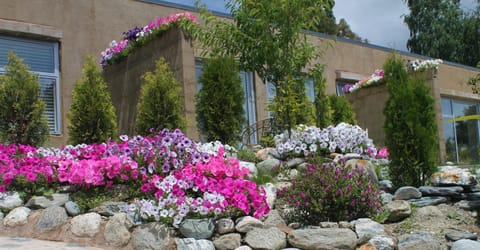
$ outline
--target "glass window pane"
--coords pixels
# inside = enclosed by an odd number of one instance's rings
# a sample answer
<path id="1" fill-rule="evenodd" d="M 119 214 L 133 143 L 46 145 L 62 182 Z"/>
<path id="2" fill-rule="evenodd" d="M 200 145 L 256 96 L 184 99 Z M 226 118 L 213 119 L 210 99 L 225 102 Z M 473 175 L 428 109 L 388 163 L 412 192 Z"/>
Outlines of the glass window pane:
<path id="1" fill-rule="evenodd" d="M 313 103 L 315 99 L 314 84 L 313 80 L 311 79 L 307 79 L 305 83 L 305 91 L 306 95 L 309 100 L 309 101 Z"/>
<path id="2" fill-rule="evenodd" d="M 24 63 L 29 66 L 29 70 L 38 72 L 55 73 L 55 62 L 54 58 L 55 52 L 55 43 L 30 40 L 10 37 L 0 36 L 0 67 L 3 67 L 7 62 L 7 56 L 10 51 L 12 51 L 24 60 Z"/>

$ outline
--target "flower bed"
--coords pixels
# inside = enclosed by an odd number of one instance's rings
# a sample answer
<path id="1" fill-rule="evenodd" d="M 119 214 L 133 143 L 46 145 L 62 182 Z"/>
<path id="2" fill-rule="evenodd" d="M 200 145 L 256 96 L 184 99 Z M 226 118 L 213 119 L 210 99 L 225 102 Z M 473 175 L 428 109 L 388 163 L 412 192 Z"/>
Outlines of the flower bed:
<path id="1" fill-rule="evenodd" d="M 249 170 L 240 167 L 237 158 L 224 158 L 224 150 L 221 146 L 215 154 L 201 151 L 196 143 L 189 139 L 178 129 L 172 132 L 166 129 L 151 137 L 135 136 L 131 138 L 122 135 L 119 142 L 112 141 L 96 145 L 85 145 L 68 146 L 61 148 L 38 148 L 22 145 L 0 145 L 0 191 L 13 190 L 27 190 L 32 196 L 40 188 L 62 185 L 71 185 L 85 188 L 125 183 L 130 187 L 141 189 L 144 198 L 148 198 L 130 206 L 130 212 L 135 211 L 140 213 L 143 218 L 163 221 L 176 226 L 188 215 L 212 216 L 228 213 L 241 213 L 260 217 L 269 211 L 264 190 L 245 178 Z"/>
<path id="2" fill-rule="evenodd" d="M 197 25 L 196 17 L 190 13 L 186 12 L 185 13 L 171 14 L 165 17 L 158 17 L 153 21 L 143 27 L 135 27 L 123 33 L 124 37 L 118 42 L 114 40 L 111 42 L 108 48 L 101 52 L 100 64 L 103 66 L 114 64 L 122 60 L 127 57 L 129 53 L 133 52 L 136 48 L 142 46 L 150 41 L 154 38 L 162 34 L 174 26 L 180 27 L 184 30 L 189 30 L 190 25 Z"/>

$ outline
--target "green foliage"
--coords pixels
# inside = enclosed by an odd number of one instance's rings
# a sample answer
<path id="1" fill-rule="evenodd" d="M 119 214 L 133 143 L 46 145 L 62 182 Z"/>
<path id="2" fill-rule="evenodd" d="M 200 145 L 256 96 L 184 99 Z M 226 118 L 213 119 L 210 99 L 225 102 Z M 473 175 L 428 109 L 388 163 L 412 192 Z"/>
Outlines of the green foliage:
<path id="1" fill-rule="evenodd" d="M 324 65 L 316 65 L 309 73 L 310 77 L 314 80 L 315 103 L 314 101 L 315 109 L 315 123 L 317 127 L 322 128 L 329 127 L 327 126 L 332 125 L 332 111 L 330 103 L 330 99 L 326 93 L 325 89 L 326 87 L 326 78 L 323 77 Z"/>
<path id="2" fill-rule="evenodd" d="M 286 214 L 287 220 L 301 222 L 310 225 L 314 225 L 324 221 L 340 221 L 344 220 L 349 221 L 357 218 L 368 217 L 374 217 L 381 211 L 381 205 L 378 187 L 372 181 L 366 173 L 364 169 L 360 167 L 346 166 L 343 162 L 338 165 L 331 163 L 322 165 L 309 165 L 306 170 L 301 171 L 296 179 L 292 180 L 292 186 L 286 189 L 280 190 L 278 194 L 279 202 L 285 204 L 288 208 L 292 208 L 292 212 Z"/>
<path id="3" fill-rule="evenodd" d="M 384 127 L 386 136 L 386 145 L 390 154 L 390 161 L 389 174 L 394 186 L 420 186 L 425 184 L 428 179 L 437 169 L 436 161 L 438 149 L 437 134 L 437 128 L 434 109 L 434 101 L 429 88 L 421 77 L 408 75 L 402 61 L 398 59 L 394 55 L 384 64 L 385 79 L 390 96 L 384 111 L 385 119 Z"/>
<path id="4" fill-rule="evenodd" d="M 173 73 L 170 69 L 168 64 L 163 57 L 156 61 L 156 68 L 154 72 L 147 72 L 142 76 L 143 82 L 141 93 L 137 109 L 136 124 L 136 133 L 142 135 L 146 135 L 157 132 L 165 128 L 174 129 L 179 128 L 183 130 L 185 129 L 186 122 L 183 110 L 183 99 L 181 96 L 181 88 Z"/>
<path id="5" fill-rule="evenodd" d="M 83 74 L 83 78 L 76 82 L 72 94 L 72 102 L 67 116 L 69 120 L 68 126 L 69 136 L 69 143 L 74 145 L 84 143 L 88 144 L 105 142 L 111 138 L 117 138 L 117 127 L 115 109 L 112 103 L 106 83 L 102 76 L 95 60 L 92 56 L 87 56 L 82 70 Z"/>
<path id="6" fill-rule="evenodd" d="M 207 141 L 214 141 L 218 140 L 224 143 L 233 145 L 238 141 L 240 133 L 243 127 L 245 122 L 243 105 L 244 101 L 244 93 L 239 73 L 238 65 L 232 57 L 216 57 L 208 60 L 198 81 L 203 85 L 196 97 L 196 109 L 198 125 L 201 133 Z"/>
<path id="7" fill-rule="evenodd" d="M 260 142 L 259 143 L 263 148 L 270 147 L 275 147 L 275 143 L 274 136 L 272 135 L 268 135 L 260 138 Z"/>
<path id="8" fill-rule="evenodd" d="M 8 55 L 8 61 L 5 67 L 5 74 L 0 76 L 0 139 L 3 143 L 8 144 L 15 143 L 36 146 L 41 146 L 45 142 L 49 130 L 47 122 L 44 116 L 45 105 L 44 101 L 40 98 L 40 84 L 37 76 L 29 72 L 27 67 L 20 58 L 11 51 Z"/>
<path id="9" fill-rule="evenodd" d="M 300 88 L 288 86 L 299 82 L 291 79 L 300 79 L 302 75 L 301 71 L 312 59 L 317 58 L 321 54 L 317 47 L 307 40 L 305 29 L 311 30 L 319 20 L 318 11 L 328 6 L 329 0 L 298 0 L 294 1 L 276 0 L 228 0 L 227 5 L 234 21 L 219 19 L 208 13 L 206 9 L 200 9 L 200 13 L 206 24 L 203 28 L 194 32 L 194 36 L 211 54 L 230 55 L 239 58 L 240 68 L 244 70 L 256 72 L 264 82 L 271 82 L 277 89 L 277 100 L 273 107 L 274 118 L 279 118 L 279 124 L 287 127 L 279 127 L 280 130 L 291 129 L 291 125 L 299 121 L 289 120 L 299 116 L 293 112 L 300 110 L 298 106 L 291 106 L 300 92 L 296 94 L 291 91 L 301 91 Z"/>
<path id="10" fill-rule="evenodd" d="M 475 66 L 480 56 L 480 5 L 477 4 L 476 10 L 470 11 L 462 10 L 459 0 L 446 0 L 442 1 L 434 0 L 406 0 L 406 1 L 411 12 L 403 18 L 410 30 L 410 38 L 407 43 L 407 47 L 411 52 L 460 63 L 472 66 Z"/>
<path id="11" fill-rule="evenodd" d="M 343 122 L 355 125 L 357 122 L 355 117 L 355 113 L 351 104 L 346 98 L 345 96 L 329 95 L 330 104 L 331 106 L 331 110 L 333 111 L 332 118 L 332 123 L 336 125 L 342 122 Z"/>
<path id="12" fill-rule="evenodd" d="M 251 178 L 249 179 L 254 182 L 258 185 L 264 185 L 268 183 L 274 183 L 275 181 L 274 176 L 279 173 L 277 173 L 273 170 L 269 170 L 262 168 L 258 168 L 257 170 L 257 174 Z"/>
<path id="13" fill-rule="evenodd" d="M 82 212 L 86 212 L 93 208 L 98 206 L 105 202 L 118 201 L 120 200 L 113 200 L 110 194 L 105 187 L 91 187 L 87 189 L 82 189 L 78 190 L 70 195 L 71 199 L 77 204 Z"/>
<path id="14" fill-rule="evenodd" d="M 246 148 L 248 149 L 238 149 L 237 152 L 237 159 L 241 161 L 256 163 L 260 162 L 260 159 L 256 157 L 255 153 L 252 149 Z"/>

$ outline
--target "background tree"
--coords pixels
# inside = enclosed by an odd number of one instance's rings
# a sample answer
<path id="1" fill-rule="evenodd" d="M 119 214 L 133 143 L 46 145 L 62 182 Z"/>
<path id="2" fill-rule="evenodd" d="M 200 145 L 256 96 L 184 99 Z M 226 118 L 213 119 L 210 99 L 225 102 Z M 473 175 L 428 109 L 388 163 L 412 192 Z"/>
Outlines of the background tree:
<path id="1" fill-rule="evenodd" d="M 347 38 L 354 40 L 359 41 L 363 40 L 357 34 L 352 31 L 349 25 L 346 21 L 346 20 L 342 18 L 338 23 L 336 26 L 336 31 L 335 35 L 338 37 L 342 37 Z M 365 39 L 364 42 L 368 42 L 369 41 Z"/>
<path id="2" fill-rule="evenodd" d="M 315 125 L 320 128 L 324 128 L 332 124 L 332 111 L 330 103 L 330 99 L 326 93 L 325 89 L 326 87 L 326 79 L 323 75 L 324 70 L 326 65 L 317 64 L 309 73 L 310 77 L 314 83 L 314 88 L 315 98 L 314 102 L 315 108 Z"/>
<path id="3" fill-rule="evenodd" d="M 204 8 L 200 12 L 206 23 L 205 27 L 200 32 L 196 32 L 195 37 L 206 48 L 210 48 L 210 53 L 216 55 L 230 55 L 239 59 L 240 68 L 247 71 L 254 71 L 261 77 L 264 82 L 270 81 L 276 88 L 275 102 L 279 104 L 273 107 L 282 107 L 282 110 L 272 110 L 275 120 L 283 122 L 276 125 L 281 129 L 289 129 L 293 127 L 292 113 L 295 109 L 289 101 L 288 96 L 296 89 L 287 87 L 294 80 L 301 79 L 302 71 L 311 60 L 320 56 L 320 51 L 311 43 L 307 39 L 304 29 L 313 30 L 314 25 L 319 22 L 318 10 L 325 7 L 328 0 L 298 0 L 294 1 L 274 0 L 229 0 L 226 5 L 230 12 L 234 22 L 227 20 L 221 20 L 211 15 Z"/>
<path id="4" fill-rule="evenodd" d="M 330 103 L 332 112 L 332 117 L 331 121 L 332 125 L 336 125 L 343 122 L 356 125 L 357 123 L 355 116 L 355 113 L 351 104 L 346 98 L 345 96 L 338 96 L 334 94 L 328 96 L 329 98 Z"/>
<path id="5" fill-rule="evenodd" d="M 436 133 L 437 129 L 434 107 L 434 100 L 423 78 L 417 75 L 409 76 L 402 62 L 393 55 L 384 65 L 385 79 L 390 97 L 387 102 L 384 112 L 385 118 L 384 128 L 386 137 L 385 139 L 390 155 L 389 175 L 396 187 L 408 185 L 415 186 L 420 186 L 425 184 L 428 179 L 437 169 L 436 163 L 437 159 L 438 145 Z"/>
<path id="6" fill-rule="evenodd" d="M 67 115 L 69 121 L 68 125 L 69 135 L 69 143 L 74 145 L 84 143 L 88 144 L 105 142 L 110 139 L 115 139 L 117 136 L 117 127 L 115 109 L 112 103 L 106 83 L 102 76 L 95 60 L 92 56 L 87 56 L 82 70 L 83 74 L 83 78 L 76 82 L 72 94 L 72 103 Z"/>
<path id="7" fill-rule="evenodd" d="M 480 13 L 478 3 L 475 11 L 463 11 L 460 5 L 460 0 L 405 0 L 411 12 L 403 18 L 410 30 L 410 37 L 407 43 L 407 48 L 411 52 L 460 63 L 472 66 L 476 66 L 480 58 Z"/>
<path id="8" fill-rule="evenodd" d="M 239 136 L 245 122 L 243 105 L 244 101 L 244 93 L 239 73 L 238 66 L 233 57 L 215 57 L 207 60 L 199 79 L 202 86 L 196 97 L 196 109 L 198 126 L 201 133 L 207 141 L 213 141 L 218 140 L 224 143 L 234 145 L 238 142 Z"/>
<path id="9" fill-rule="evenodd" d="M 181 94 L 181 88 L 173 73 L 170 69 L 168 64 L 162 56 L 156 62 L 156 68 L 154 72 L 147 72 L 142 76 L 143 82 L 141 93 L 137 109 L 136 124 L 136 133 L 143 135 L 149 135 L 165 128 L 174 129 L 179 128 L 184 130 L 186 122 L 183 110 L 183 104 Z"/>
<path id="10" fill-rule="evenodd" d="M 8 144 L 15 143 L 36 146 L 41 146 L 45 142 L 49 130 L 47 122 L 44 116 L 45 104 L 40 97 L 40 84 L 37 76 L 28 71 L 28 67 L 24 64 L 22 59 L 17 56 L 11 51 L 8 55 L 8 63 L 4 66 L 5 74 L 0 76 L 0 140 L 4 143 Z"/>

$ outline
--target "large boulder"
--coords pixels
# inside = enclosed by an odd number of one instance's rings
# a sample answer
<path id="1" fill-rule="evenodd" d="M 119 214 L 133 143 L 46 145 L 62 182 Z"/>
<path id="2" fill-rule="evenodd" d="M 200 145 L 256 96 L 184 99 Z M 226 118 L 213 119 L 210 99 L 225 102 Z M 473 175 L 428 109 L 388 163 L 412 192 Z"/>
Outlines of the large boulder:
<path id="1" fill-rule="evenodd" d="M 303 229 L 293 230 L 288 236 L 288 242 L 293 246 L 300 249 L 310 250 L 331 249 L 355 249 L 357 242 L 357 235 L 352 230 L 343 228 L 319 228 L 315 229 Z"/>
<path id="2" fill-rule="evenodd" d="M 396 191 L 393 198 L 395 199 L 393 200 L 402 200 L 417 199 L 421 197 L 422 197 L 422 193 L 416 188 L 411 186 L 403 186 L 405 187 L 401 187 L 397 190 Z"/>
<path id="3" fill-rule="evenodd" d="M 247 233 L 244 240 L 251 248 L 256 249 L 264 249 L 279 250 L 285 248 L 287 245 L 286 234 L 279 229 L 275 227 L 269 228 L 254 228 Z"/>
<path id="4" fill-rule="evenodd" d="M 430 233 L 425 231 L 419 231 L 411 234 L 405 235 L 400 236 L 398 246 L 398 250 L 425 250 L 440 249 L 440 244 L 439 240 Z"/>
<path id="5" fill-rule="evenodd" d="M 411 208 L 409 203 L 407 201 L 401 200 L 394 200 L 386 205 L 385 208 L 389 211 L 389 215 L 387 219 L 388 222 L 396 222 L 401 220 L 410 216 L 411 212 Z"/>
<path id="6" fill-rule="evenodd" d="M 449 186 L 453 185 L 466 186 L 472 186 L 477 184 L 477 181 L 475 175 L 471 173 L 469 169 L 463 168 L 456 166 L 441 166 L 438 171 L 431 176 L 430 181 L 433 185 L 438 186 L 446 185 Z"/>

